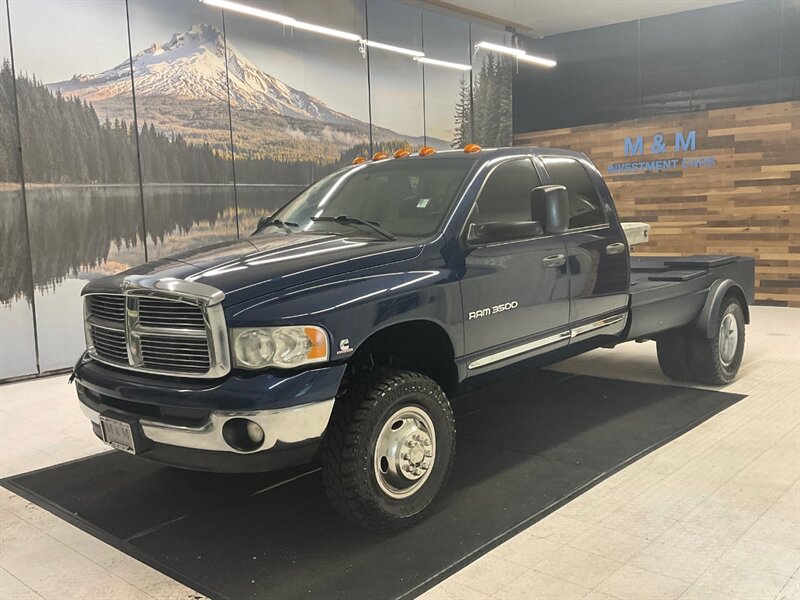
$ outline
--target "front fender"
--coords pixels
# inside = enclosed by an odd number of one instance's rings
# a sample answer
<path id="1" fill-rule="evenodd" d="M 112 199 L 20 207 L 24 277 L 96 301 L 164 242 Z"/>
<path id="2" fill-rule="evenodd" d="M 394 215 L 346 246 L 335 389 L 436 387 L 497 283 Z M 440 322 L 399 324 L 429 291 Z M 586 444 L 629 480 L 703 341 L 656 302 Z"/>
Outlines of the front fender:
<path id="1" fill-rule="evenodd" d="M 277 296 L 263 299 L 247 307 L 234 307 L 227 316 L 229 326 L 320 325 L 330 334 L 332 346 L 331 361 L 347 360 L 367 338 L 378 330 L 402 322 L 420 320 L 431 321 L 441 326 L 449 336 L 457 357 L 463 352 L 462 309 L 458 281 L 448 269 L 436 268 L 411 270 L 388 273 L 362 274 L 345 279 L 321 283 Z"/>
<path id="2" fill-rule="evenodd" d="M 710 286 L 705 303 L 695 322 L 694 327 L 709 339 L 713 338 L 717 333 L 717 324 L 719 317 L 719 313 L 723 299 L 730 292 L 737 294 L 742 305 L 746 325 L 750 323 L 750 317 L 749 308 L 744 290 L 734 281 L 730 279 L 718 279 Z"/>

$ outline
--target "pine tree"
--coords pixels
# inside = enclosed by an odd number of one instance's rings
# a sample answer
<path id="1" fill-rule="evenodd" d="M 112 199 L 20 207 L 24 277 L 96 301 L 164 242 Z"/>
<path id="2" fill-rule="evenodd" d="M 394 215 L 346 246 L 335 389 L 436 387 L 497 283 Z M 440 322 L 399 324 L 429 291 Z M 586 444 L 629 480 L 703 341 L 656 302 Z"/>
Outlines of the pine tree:
<path id="1" fill-rule="evenodd" d="M 471 136 L 470 127 L 471 129 L 471 99 L 469 83 L 463 75 L 459 82 L 459 98 L 456 104 L 455 115 L 454 139 L 451 143 L 451 147 L 457 148 L 461 148 L 470 142 Z"/>
<path id="2" fill-rule="evenodd" d="M 496 146 L 509 146 L 513 144 L 512 95 L 512 60 L 506 57 L 501 57 L 498 62 L 497 67 L 497 99 L 498 109 L 497 113 L 498 125 Z"/>

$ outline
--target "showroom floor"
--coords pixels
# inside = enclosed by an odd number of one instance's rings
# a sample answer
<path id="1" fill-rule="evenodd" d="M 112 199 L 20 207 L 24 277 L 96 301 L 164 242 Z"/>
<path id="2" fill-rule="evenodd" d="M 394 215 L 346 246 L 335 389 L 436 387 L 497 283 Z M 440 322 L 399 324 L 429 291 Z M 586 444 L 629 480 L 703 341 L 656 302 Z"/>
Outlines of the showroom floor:
<path id="1" fill-rule="evenodd" d="M 592 598 L 727 598 L 800 599 L 800 309 L 754 307 L 744 364 L 738 381 L 724 390 L 748 397 L 687 433 L 622 470 L 430 590 L 422 597 L 430 599 Z M 202 596 L 5 489 L 0 491 L 0 598 L 85 599 L 89 598 L 196 599 Z M 4 477 L 60 463 L 106 450 L 91 434 L 63 375 L 44 379 L 0 386 L 0 476 Z M 655 344 L 626 344 L 612 351 L 599 350 L 557 365 L 556 369 L 572 373 L 667 384 L 655 360 Z"/>

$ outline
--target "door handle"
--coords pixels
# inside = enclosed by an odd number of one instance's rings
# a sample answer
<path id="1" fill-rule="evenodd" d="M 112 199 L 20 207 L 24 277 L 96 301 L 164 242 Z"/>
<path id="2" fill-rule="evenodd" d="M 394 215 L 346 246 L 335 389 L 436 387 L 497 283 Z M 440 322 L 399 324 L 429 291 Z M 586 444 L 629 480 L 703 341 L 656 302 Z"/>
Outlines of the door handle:
<path id="1" fill-rule="evenodd" d="M 554 254 L 542 258 L 542 262 L 543 266 L 553 268 L 562 266 L 566 263 L 566 259 L 564 254 Z"/>
<path id="2" fill-rule="evenodd" d="M 606 253 L 610 255 L 617 254 L 624 252 L 627 245 L 621 242 L 616 242 L 618 243 L 613 243 L 606 246 Z"/>

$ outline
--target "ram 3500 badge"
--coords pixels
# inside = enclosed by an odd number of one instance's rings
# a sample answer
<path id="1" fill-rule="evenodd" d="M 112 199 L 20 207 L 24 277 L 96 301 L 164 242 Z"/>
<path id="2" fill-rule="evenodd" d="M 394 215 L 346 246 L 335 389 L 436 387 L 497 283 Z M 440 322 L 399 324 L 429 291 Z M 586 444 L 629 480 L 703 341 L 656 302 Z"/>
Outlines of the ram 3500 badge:
<path id="1" fill-rule="evenodd" d="M 351 521 L 378 531 L 410 525 L 427 515 L 450 474 L 457 442 L 451 403 L 465 382 L 522 361 L 542 365 L 594 348 L 631 340 L 655 339 L 661 368 L 671 377 L 718 385 L 732 381 L 741 364 L 754 284 L 753 259 L 715 256 L 633 259 L 610 194 L 599 172 L 583 154 L 555 149 L 514 148 L 483 151 L 471 144 L 463 152 L 423 150 L 417 155 L 364 160 L 321 179 L 262 222 L 250 237 L 190 251 L 89 283 L 84 290 L 87 351 L 73 371 L 80 403 L 96 434 L 113 447 L 142 458 L 192 469 L 230 471 L 265 471 L 320 459 L 325 489 L 336 508 Z M 630 232 L 646 240 L 646 228 L 637 227 Z"/>
<path id="2" fill-rule="evenodd" d="M 475 311 L 469 312 L 468 317 L 469 320 L 487 316 L 516 308 L 518 305 L 518 301 L 512 301 Z"/>

